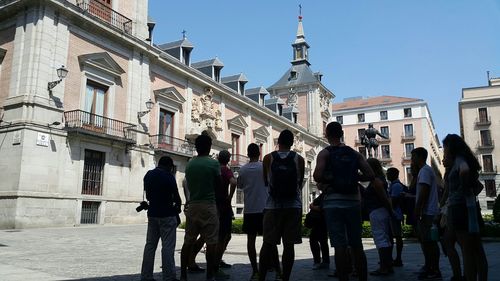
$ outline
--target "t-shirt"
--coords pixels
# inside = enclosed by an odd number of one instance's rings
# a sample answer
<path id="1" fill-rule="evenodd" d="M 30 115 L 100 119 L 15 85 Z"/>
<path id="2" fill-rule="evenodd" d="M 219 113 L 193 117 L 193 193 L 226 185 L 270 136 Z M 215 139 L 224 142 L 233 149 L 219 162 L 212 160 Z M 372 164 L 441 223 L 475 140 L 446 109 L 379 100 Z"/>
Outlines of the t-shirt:
<path id="1" fill-rule="evenodd" d="M 262 162 L 250 162 L 240 168 L 239 172 L 238 181 L 238 188 L 242 189 L 244 193 L 244 213 L 248 214 L 253 213 L 262 213 L 265 207 L 268 196 L 268 191 L 265 185 L 263 177 L 263 167 Z"/>
<path id="2" fill-rule="evenodd" d="M 144 184 L 144 189 L 146 193 L 146 197 L 149 202 L 148 215 L 150 217 L 168 217 L 177 215 L 180 210 L 181 201 L 178 192 L 176 181 L 173 175 L 167 171 L 159 168 L 156 168 L 147 172 L 143 180 Z"/>
<path id="3" fill-rule="evenodd" d="M 189 203 L 216 203 L 215 194 L 215 179 L 221 175 L 219 162 L 208 156 L 198 156 L 193 158 L 188 163 L 186 167 L 186 178 L 190 196 Z"/>
<path id="4" fill-rule="evenodd" d="M 231 208 L 231 204 L 227 199 L 229 195 L 229 191 L 230 179 L 233 178 L 233 174 L 231 170 L 226 166 L 221 166 L 220 169 L 221 170 L 222 184 L 221 188 L 217 189 L 216 190 L 216 199 L 218 210 L 221 212 L 229 212 Z"/>
<path id="5" fill-rule="evenodd" d="M 423 214 L 428 215 L 439 215 L 438 196 L 438 188 L 435 174 L 431 167 L 427 165 L 424 165 L 419 172 L 417 179 L 417 184 L 416 197 L 418 201 L 421 190 L 421 184 L 426 184 L 430 187 L 429 196 L 427 203 L 424 207 Z"/>
<path id="6" fill-rule="evenodd" d="M 464 187 L 461 181 L 460 176 L 460 166 L 467 163 L 462 156 L 457 156 L 451 169 L 446 178 L 448 189 L 449 190 L 448 201 L 449 205 L 460 205 L 466 203 L 466 198 L 474 195 L 473 194 L 471 188 Z"/>
<path id="7" fill-rule="evenodd" d="M 266 209 L 292 208 L 297 208 L 302 209 L 301 192 L 301 187 L 297 184 L 297 194 L 296 198 L 277 203 L 272 197 L 273 196 L 268 196 L 266 204 Z M 301 182 L 300 181 L 301 174 L 298 162 L 298 154 L 296 154 L 294 160 L 296 164 L 297 174 L 297 183 Z M 282 152 L 278 150 L 278 154 L 281 159 L 286 158 L 290 152 L 288 151 Z M 272 182 L 272 173 L 271 169 L 268 169 L 268 183 L 271 184 Z M 269 167 L 273 166 L 272 165 L 272 155 L 271 159 Z M 270 188 L 268 188 L 268 192 L 270 192 Z"/>
<path id="8" fill-rule="evenodd" d="M 389 196 L 392 198 L 399 198 L 401 197 L 401 193 L 404 191 L 404 187 L 403 186 L 399 180 L 396 180 L 390 183 L 388 190 Z M 393 205 L 393 209 L 396 214 L 398 219 L 402 220 L 403 219 L 403 215 L 401 207 L 399 205 L 394 208 L 394 206 Z"/>

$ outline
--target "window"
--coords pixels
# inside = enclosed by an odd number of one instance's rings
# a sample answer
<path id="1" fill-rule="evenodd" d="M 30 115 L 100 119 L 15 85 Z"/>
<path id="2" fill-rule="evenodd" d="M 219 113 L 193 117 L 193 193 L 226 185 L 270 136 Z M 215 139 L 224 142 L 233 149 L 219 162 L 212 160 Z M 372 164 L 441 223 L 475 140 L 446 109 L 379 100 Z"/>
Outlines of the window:
<path id="1" fill-rule="evenodd" d="M 366 147 L 362 146 L 358 147 L 358 150 L 360 154 L 362 154 L 366 159 L 367 155 L 367 152 Z"/>
<path id="2" fill-rule="evenodd" d="M 159 134 L 168 136 L 172 136 L 174 135 L 173 130 L 174 127 L 173 122 L 174 113 L 169 112 L 163 109 L 160 109 L 159 122 Z"/>
<path id="3" fill-rule="evenodd" d="M 366 122 L 365 121 L 365 114 L 363 113 L 361 113 L 357 115 L 358 117 L 358 123 Z"/>
<path id="4" fill-rule="evenodd" d="M 242 189 L 238 188 L 237 190 L 236 188 L 236 204 L 244 204 L 244 193 Z"/>
<path id="5" fill-rule="evenodd" d="M 405 156 L 409 158 L 411 157 L 411 152 L 414 148 L 414 143 L 406 143 L 405 146 Z"/>
<path id="6" fill-rule="evenodd" d="M 486 196 L 495 198 L 497 195 L 496 188 L 496 184 L 495 180 L 485 180 L 484 183 Z"/>
<path id="7" fill-rule="evenodd" d="M 491 200 L 487 200 L 487 210 L 493 210 L 495 201 Z"/>
<path id="8" fill-rule="evenodd" d="M 484 123 L 489 121 L 488 112 L 487 113 L 487 108 L 480 108 L 478 109 L 479 115 L 479 122 Z"/>
<path id="9" fill-rule="evenodd" d="M 494 172 L 493 162 L 492 159 L 492 155 L 484 155 L 482 156 L 483 164 L 483 171 L 486 172 Z"/>
<path id="10" fill-rule="evenodd" d="M 283 105 L 281 104 L 279 104 L 277 105 L 278 109 L 278 115 L 281 116 L 282 116 L 283 112 L 282 114 L 283 109 Z"/>
<path id="11" fill-rule="evenodd" d="M 235 157 L 235 155 L 239 155 L 240 153 L 239 146 L 239 142 L 240 136 L 236 134 L 231 134 L 231 142 L 232 146 L 231 151 L 232 156 Z"/>
<path id="12" fill-rule="evenodd" d="M 387 126 L 381 126 L 380 129 L 380 133 L 385 136 L 388 137 L 389 137 L 389 127 Z"/>
<path id="13" fill-rule="evenodd" d="M 480 133 L 481 145 L 484 146 L 491 146 L 492 144 L 491 136 L 490 131 L 491 130 L 481 130 Z"/>
<path id="14" fill-rule="evenodd" d="M 361 140 L 365 134 L 365 130 L 367 129 L 362 128 L 364 129 L 358 129 L 358 140 Z"/>
<path id="15" fill-rule="evenodd" d="M 298 73 L 296 71 L 292 70 L 290 73 L 290 80 L 294 80 L 298 78 Z"/>
<path id="16" fill-rule="evenodd" d="M 86 86 L 85 103 L 84 111 L 91 114 L 86 115 L 84 119 L 85 123 L 91 124 L 94 126 L 101 127 L 105 126 L 103 117 L 107 114 L 106 113 L 107 95 L 106 95 L 108 88 L 102 85 L 95 83 L 91 81 L 88 81 Z"/>
<path id="17" fill-rule="evenodd" d="M 413 128 L 413 124 L 405 124 L 404 127 L 404 136 L 407 137 L 413 137 L 414 133 Z"/>
<path id="18" fill-rule="evenodd" d="M 102 189 L 103 171 L 105 159 L 105 153 L 97 151 L 85 149 L 84 167 L 83 174 L 82 190 L 82 194 L 91 195 L 102 195 Z"/>
<path id="19" fill-rule="evenodd" d="M 386 111 L 380 111 L 380 120 L 387 120 L 388 118 L 388 112 Z"/>
<path id="20" fill-rule="evenodd" d="M 339 124 L 343 124 L 343 116 L 338 116 L 337 115 L 336 120 Z"/>
<path id="21" fill-rule="evenodd" d="M 298 121 L 298 117 L 297 113 L 292 113 L 292 122 L 296 124 Z"/>
<path id="22" fill-rule="evenodd" d="M 406 172 L 406 180 L 407 178 L 406 185 L 408 185 L 409 186 L 413 178 L 411 171 L 411 168 L 409 167 L 407 167 L 405 168 Z"/>
<path id="23" fill-rule="evenodd" d="M 297 60 L 303 58 L 303 51 L 301 46 L 297 46 L 295 49 L 295 60 Z"/>
<path id="24" fill-rule="evenodd" d="M 98 222 L 98 212 L 100 204 L 100 202 L 86 201 L 82 201 L 81 218 L 80 224 L 97 224 Z"/>
<path id="25" fill-rule="evenodd" d="M 412 109 L 410 108 L 404 108 L 404 117 L 407 118 L 412 117 Z"/>
<path id="26" fill-rule="evenodd" d="M 390 146 L 388 145 L 381 145 L 381 149 L 382 157 L 383 159 L 387 159 L 391 158 L 390 153 Z"/>

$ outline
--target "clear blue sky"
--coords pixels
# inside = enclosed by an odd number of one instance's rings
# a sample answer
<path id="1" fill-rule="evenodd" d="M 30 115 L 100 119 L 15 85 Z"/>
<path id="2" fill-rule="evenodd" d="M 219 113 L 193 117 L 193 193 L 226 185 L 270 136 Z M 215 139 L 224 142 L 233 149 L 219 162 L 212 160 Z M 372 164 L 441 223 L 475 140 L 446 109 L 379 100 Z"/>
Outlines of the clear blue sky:
<path id="1" fill-rule="evenodd" d="M 192 54 L 192 61 L 200 61 L 218 56 L 224 64 L 222 75 L 226 76 L 243 72 L 249 79 L 247 87 L 270 86 L 288 69 L 292 55 L 291 44 L 295 38 L 297 26 L 298 4 L 302 4 L 304 30 L 306 39 L 310 46 L 309 59 L 312 70 L 324 73 L 323 82 L 336 96 L 334 102 L 341 102 L 345 97 L 389 95 L 419 98 L 427 100 L 440 140 L 448 133 L 459 133 L 458 106 L 462 88 L 487 85 L 486 71 L 490 69 L 491 77 L 500 77 L 500 0 L 402 0 L 276 1 L 239 1 L 229 0 L 207 1 L 177 1 L 149 0 L 149 12 L 156 22 L 154 42 L 160 44 L 181 39 L 181 31 L 186 29 L 188 38 L 195 47 Z"/>

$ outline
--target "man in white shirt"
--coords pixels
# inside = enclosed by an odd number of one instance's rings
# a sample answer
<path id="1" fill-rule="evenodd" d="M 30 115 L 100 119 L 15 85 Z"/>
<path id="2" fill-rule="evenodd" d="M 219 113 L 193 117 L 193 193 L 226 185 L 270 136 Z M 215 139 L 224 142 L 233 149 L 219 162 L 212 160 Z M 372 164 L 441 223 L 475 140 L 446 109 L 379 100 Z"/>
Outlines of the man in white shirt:
<path id="1" fill-rule="evenodd" d="M 419 171 L 417 179 L 416 194 L 415 216 L 417 220 L 417 229 L 421 246 L 425 260 L 424 270 L 418 276 L 418 280 L 425 280 L 441 278 L 441 274 L 439 268 L 439 257 L 440 253 L 436 235 L 432 235 L 434 221 L 439 212 L 438 188 L 436 176 L 432 168 L 426 164 L 428 153 L 424 148 L 419 147 L 412 150 L 411 155 L 412 167 L 416 167 Z"/>
<path id="2" fill-rule="evenodd" d="M 244 213 L 242 230 L 247 234 L 247 251 L 252 267 L 253 272 L 250 280 L 258 280 L 258 271 L 256 249 L 255 244 L 257 235 L 262 235 L 263 231 L 263 213 L 267 201 L 268 195 L 267 187 L 265 185 L 263 175 L 263 167 L 262 162 L 259 161 L 260 149 L 258 145 L 252 142 L 247 149 L 247 154 L 250 160 L 250 162 L 240 168 L 237 184 L 238 188 L 242 189 L 244 193 Z M 276 259 L 277 257 L 277 249 L 276 251 Z M 279 268 L 279 260 L 278 262 L 278 270 Z"/>

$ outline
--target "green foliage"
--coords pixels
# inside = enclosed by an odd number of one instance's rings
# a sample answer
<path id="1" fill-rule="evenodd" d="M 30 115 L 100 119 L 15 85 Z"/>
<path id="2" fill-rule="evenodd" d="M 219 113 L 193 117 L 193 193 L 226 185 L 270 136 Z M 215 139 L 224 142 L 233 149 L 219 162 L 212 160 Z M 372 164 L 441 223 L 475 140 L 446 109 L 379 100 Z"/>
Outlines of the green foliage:
<path id="1" fill-rule="evenodd" d="M 497 197 L 494 203 L 493 212 L 494 221 L 498 223 L 500 223 L 500 196 L 497 196 Z"/>

